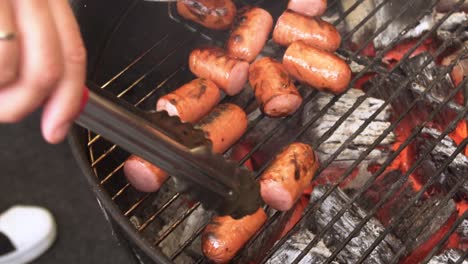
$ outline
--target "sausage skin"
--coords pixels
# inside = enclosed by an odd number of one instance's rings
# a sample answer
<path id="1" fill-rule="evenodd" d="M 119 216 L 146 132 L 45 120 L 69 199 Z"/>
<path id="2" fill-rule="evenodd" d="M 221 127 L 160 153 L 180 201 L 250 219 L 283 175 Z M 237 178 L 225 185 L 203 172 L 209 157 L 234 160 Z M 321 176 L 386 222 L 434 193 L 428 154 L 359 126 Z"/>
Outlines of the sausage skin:
<path id="1" fill-rule="evenodd" d="M 232 57 L 250 62 L 254 60 L 263 48 L 273 27 L 273 17 L 265 10 L 260 8 L 255 7 L 248 9 L 244 9 L 238 14 L 234 23 L 234 27 L 227 42 L 226 50 L 228 55 Z"/>
<path id="2" fill-rule="evenodd" d="M 295 203 L 301 196 L 304 190 L 310 185 L 314 175 L 319 166 L 319 161 L 311 147 L 303 143 L 296 142 L 289 145 L 278 154 L 273 162 L 260 177 L 260 183 L 261 195 L 266 204 L 279 211 L 286 211 L 291 209 Z"/>
<path id="3" fill-rule="evenodd" d="M 221 96 L 220 90 L 215 83 L 207 79 L 202 78 L 198 78 L 182 86 L 176 90 L 160 98 L 157 103 L 156 107 L 157 111 L 166 111 L 171 116 L 177 116 L 184 122 L 189 122 L 191 123 L 196 122 L 211 111 L 220 100 Z"/>
<path id="4" fill-rule="evenodd" d="M 229 216 L 218 217 L 214 217 L 208 225 L 204 228 L 202 235 L 202 251 L 205 256 L 215 263 L 226 263 L 234 257 L 235 255 L 246 243 L 261 227 L 267 221 L 267 216 L 263 208 L 259 208 L 254 214 L 246 216 L 238 220 L 236 220 Z"/>
<path id="5" fill-rule="evenodd" d="M 348 64 L 343 60 L 334 54 L 329 52 L 317 49 L 306 44 L 302 41 L 296 41 L 291 44 L 286 51 L 283 58 L 283 64 L 291 75 L 295 78 L 319 90 L 326 90 L 336 94 L 344 92 L 351 79 L 352 73 Z"/>
<path id="6" fill-rule="evenodd" d="M 245 112 L 239 107 L 233 104 L 221 104 L 216 107 L 196 125 L 203 130 L 206 135 L 212 142 L 212 150 L 216 153 L 221 153 L 225 151 L 241 137 L 246 132 L 248 120 Z M 168 174 L 160 168 L 139 157 L 132 155 L 124 162 L 124 174 L 131 185 L 138 190 L 144 192 L 154 192 L 158 190 L 168 177 Z"/>
<path id="7" fill-rule="evenodd" d="M 250 66 L 249 75 L 250 84 L 254 91 L 257 101 L 261 107 L 262 111 L 267 115 L 273 117 L 281 117 L 293 114 L 298 109 L 302 103 L 302 97 L 297 90 L 293 82 L 290 78 L 288 73 L 282 64 L 273 59 L 265 57 L 256 61 Z"/>
<path id="8" fill-rule="evenodd" d="M 298 13 L 306 15 L 306 16 L 315 17 L 321 16 L 326 11 L 327 7 L 327 0 L 290 0 L 288 4 L 288 9 L 289 9 Z"/>
<path id="9" fill-rule="evenodd" d="M 192 51 L 189 57 L 189 67 L 192 73 L 198 77 L 212 80 L 215 83 L 230 96 L 238 94 L 242 89 L 245 83 L 247 82 L 249 65 L 247 62 L 228 57 L 222 49 L 218 48 L 199 48 Z"/>
<path id="10" fill-rule="evenodd" d="M 123 168 L 126 178 L 131 185 L 138 190 L 144 192 L 154 192 L 158 190 L 161 186 L 168 178 L 168 174 L 164 170 L 135 155 L 131 155 L 125 162 Z"/>
<path id="11" fill-rule="evenodd" d="M 180 15 L 186 19 L 193 21 L 207 28 L 215 30 L 225 30 L 229 28 L 233 22 L 237 12 L 237 9 L 234 3 L 230 0 L 177 0 L 177 10 Z"/>
<path id="12" fill-rule="evenodd" d="M 341 38 L 340 34 L 333 25 L 316 17 L 307 17 L 288 10 L 279 17 L 273 32 L 273 40 L 280 45 L 284 46 L 288 46 L 295 41 L 300 40 L 304 41 L 307 44 L 323 50 L 333 52 L 337 50 L 341 43 Z"/>
<path id="13" fill-rule="evenodd" d="M 228 103 L 224 104 L 221 104 L 216 107 L 196 125 L 205 132 L 207 138 L 209 138 L 212 142 L 212 150 L 216 153 L 222 153 L 224 152 L 237 141 L 238 141 L 245 132 L 247 128 L 248 122 L 247 116 L 243 109 L 236 105 Z"/>

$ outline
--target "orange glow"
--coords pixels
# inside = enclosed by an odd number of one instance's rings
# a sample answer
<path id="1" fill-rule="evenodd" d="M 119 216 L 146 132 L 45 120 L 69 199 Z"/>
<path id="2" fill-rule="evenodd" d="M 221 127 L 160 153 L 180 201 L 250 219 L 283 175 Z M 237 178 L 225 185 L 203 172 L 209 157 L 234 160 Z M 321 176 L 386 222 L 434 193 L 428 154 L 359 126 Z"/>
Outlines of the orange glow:
<path id="1" fill-rule="evenodd" d="M 461 201 L 457 203 L 457 208 L 459 216 L 462 216 L 468 209 L 468 201 Z"/>
<path id="2" fill-rule="evenodd" d="M 403 57 L 419 40 L 410 40 L 402 43 L 398 45 L 394 48 L 385 54 L 382 61 L 387 64 L 392 68 L 394 64 L 400 61 Z M 434 49 L 433 44 L 433 40 L 430 38 L 424 41 L 422 45 L 418 46 L 409 57 L 413 57 L 419 54 L 427 51 L 433 53 Z"/>
<path id="3" fill-rule="evenodd" d="M 416 249 L 408 256 L 403 259 L 400 263 L 403 264 L 410 264 L 417 263 L 421 262 L 438 243 L 447 233 L 454 223 L 456 221 L 457 215 L 453 214 L 447 221 L 445 225 L 443 226 L 435 233 L 425 242 Z"/>

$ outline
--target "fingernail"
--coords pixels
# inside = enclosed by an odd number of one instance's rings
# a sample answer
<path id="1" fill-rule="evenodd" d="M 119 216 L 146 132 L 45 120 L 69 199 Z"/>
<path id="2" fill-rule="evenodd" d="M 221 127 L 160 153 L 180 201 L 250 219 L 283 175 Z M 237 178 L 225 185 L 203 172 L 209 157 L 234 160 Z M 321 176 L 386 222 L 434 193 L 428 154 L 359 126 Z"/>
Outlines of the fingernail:
<path id="1" fill-rule="evenodd" d="M 54 130 L 52 132 L 52 138 L 50 139 L 50 143 L 54 144 L 59 143 L 64 140 L 71 126 L 71 124 L 70 123 L 66 123 L 64 124 L 59 126 Z"/>

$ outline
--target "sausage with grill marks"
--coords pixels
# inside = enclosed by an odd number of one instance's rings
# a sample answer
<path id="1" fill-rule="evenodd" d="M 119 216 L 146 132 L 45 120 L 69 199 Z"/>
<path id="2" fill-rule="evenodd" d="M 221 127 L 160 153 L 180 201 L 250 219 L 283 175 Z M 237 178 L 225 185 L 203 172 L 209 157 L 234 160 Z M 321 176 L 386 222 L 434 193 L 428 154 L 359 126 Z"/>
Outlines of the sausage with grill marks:
<path id="1" fill-rule="evenodd" d="M 212 150 L 216 153 L 223 153 L 236 142 L 240 139 L 247 129 L 248 121 L 247 116 L 243 109 L 234 104 L 226 103 L 219 105 L 213 109 L 210 114 L 203 118 L 197 125 L 200 129 L 204 131 L 206 135 L 212 142 Z"/>
<path id="2" fill-rule="evenodd" d="M 250 84 L 254 91 L 257 100 L 260 105 L 263 112 L 267 115 L 273 117 L 280 117 L 290 115 L 294 113 L 299 108 L 302 103 L 302 97 L 297 90 L 293 82 L 290 78 L 288 73 L 282 64 L 271 58 L 266 57 L 256 61 L 250 66 L 249 75 Z"/>
<path id="3" fill-rule="evenodd" d="M 339 94 L 344 92 L 350 82 L 352 74 L 350 67 L 346 62 L 334 54 L 329 52 L 318 49 L 308 45 L 302 41 L 296 41 L 291 44 L 286 51 L 283 58 L 283 64 L 291 75 L 295 78 L 319 90 L 326 90 L 335 94 Z"/>
<path id="4" fill-rule="evenodd" d="M 298 13 L 306 15 L 306 16 L 315 17 L 321 16 L 326 11 L 327 7 L 327 0 L 290 0 L 288 4 L 288 9 L 292 10 Z"/>
<path id="5" fill-rule="evenodd" d="M 317 157 L 312 149 L 309 145 L 303 143 L 295 142 L 284 149 L 276 156 L 273 162 L 260 177 L 260 183 L 261 195 L 266 204 L 279 211 L 286 211 L 291 209 L 295 203 L 301 196 L 304 190 L 310 186 L 314 175 L 319 166 L 319 162 Z"/>
<path id="6" fill-rule="evenodd" d="M 333 52 L 337 50 L 341 43 L 341 37 L 339 33 L 333 25 L 316 17 L 309 17 L 287 10 L 279 17 L 273 32 L 273 40 L 280 45 L 284 46 L 288 46 L 295 41 L 300 40 L 304 41 L 307 44 L 323 50 Z"/>
<path id="7" fill-rule="evenodd" d="M 228 40 L 226 49 L 229 56 L 247 61 L 248 62 L 252 62 L 262 50 L 273 27 L 273 17 L 265 10 L 260 8 L 255 7 L 251 8 L 245 8 L 240 11 L 234 23 L 234 27 Z"/>
<path id="8" fill-rule="evenodd" d="M 160 98 L 157 103 L 156 107 L 157 111 L 166 111 L 171 116 L 178 116 L 182 121 L 191 123 L 196 122 L 212 110 L 220 100 L 221 96 L 220 90 L 214 82 L 204 78 L 198 78 L 182 86 L 176 90 Z"/>
<path id="9" fill-rule="evenodd" d="M 222 104 L 217 106 L 196 125 L 205 132 L 207 138 L 211 139 L 213 152 L 217 153 L 221 153 L 225 151 L 241 137 L 246 131 L 248 122 L 246 113 L 239 107 L 233 104 Z M 158 190 L 168 177 L 168 175 L 165 171 L 154 165 L 134 155 L 125 161 L 124 168 L 125 175 L 130 184 L 138 190 L 145 192 L 154 192 Z"/>
<path id="10" fill-rule="evenodd" d="M 247 80 L 249 65 L 247 62 L 228 57 L 222 49 L 214 47 L 209 48 L 199 48 L 192 51 L 189 57 L 189 67 L 192 73 L 201 78 L 210 79 L 229 95 L 234 95 L 239 93 L 242 89 Z"/>
<path id="11" fill-rule="evenodd" d="M 259 208 L 254 214 L 246 216 L 237 220 L 229 216 L 218 217 L 214 217 L 208 225 L 204 228 L 202 235 L 202 250 L 204 255 L 209 259 L 215 263 L 226 263 L 232 259 L 235 255 L 248 241 L 262 226 L 267 221 L 267 216 L 263 208 Z"/>
<path id="12" fill-rule="evenodd" d="M 179 14 L 183 17 L 187 19 L 195 22 L 207 28 L 217 30 L 225 30 L 229 28 L 233 22 L 236 15 L 237 10 L 235 4 L 230 0 L 177 0 L 177 10 Z"/>

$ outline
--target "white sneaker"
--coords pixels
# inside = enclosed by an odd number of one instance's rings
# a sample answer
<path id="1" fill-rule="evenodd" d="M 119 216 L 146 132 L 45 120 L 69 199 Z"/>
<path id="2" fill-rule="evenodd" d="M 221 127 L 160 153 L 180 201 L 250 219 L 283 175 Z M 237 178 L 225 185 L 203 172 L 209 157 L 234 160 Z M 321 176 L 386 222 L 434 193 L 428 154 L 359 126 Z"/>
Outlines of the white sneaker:
<path id="1" fill-rule="evenodd" d="M 52 214 L 44 208 L 32 206 L 14 206 L 0 215 L 0 264 L 23 264 L 31 262 L 41 255 L 52 245 L 56 238 L 56 225 Z"/>

